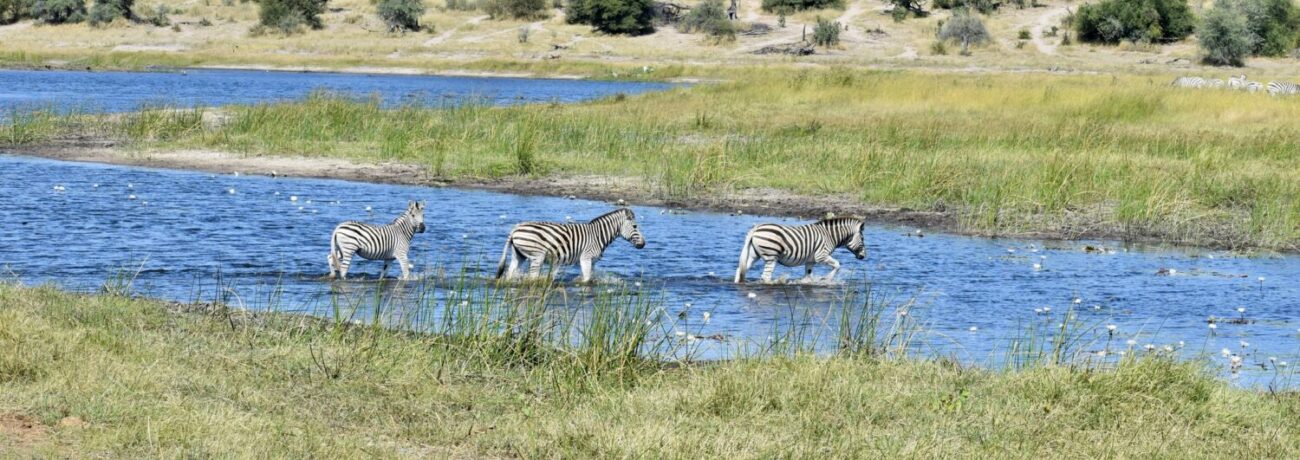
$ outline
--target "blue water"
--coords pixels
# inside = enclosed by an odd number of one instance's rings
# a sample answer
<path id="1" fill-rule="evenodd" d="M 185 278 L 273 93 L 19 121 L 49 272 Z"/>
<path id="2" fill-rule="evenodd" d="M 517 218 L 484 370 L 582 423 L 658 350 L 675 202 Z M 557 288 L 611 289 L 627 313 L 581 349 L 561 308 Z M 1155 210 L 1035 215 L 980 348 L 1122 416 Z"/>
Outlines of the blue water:
<path id="1" fill-rule="evenodd" d="M 634 206 L 648 243 L 641 251 L 617 240 L 596 267 L 603 285 L 640 282 L 651 292 L 663 292 L 663 306 L 670 318 L 685 310 L 685 321 L 672 326 L 691 336 L 724 335 L 725 341 L 700 340 L 700 357 L 723 356 L 738 343 L 763 343 L 780 323 L 833 324 L 833 311 L 846 294 L 873 285 L 875 293 L 901 301 L 916 298 L 907 315 L 923 327 L 913 346 L 919 353 L 949 356 L 976 364 L 999 362 L 1011 339 L 1023 334 L 1027 325 L 1054 326 L 1071 307 L 1086 327 L 1083 352 L 1138 353 L 1148 344 L 1188 357 L 1206 354 L 1226 369 L 1220 348 L 1246 356 L 1240 382 L 1265 385 L 1275 378 L 1269 360 L 1300 362 L 1300 258 L 1288 255 L 1245 256 L 1208 250 L 1128 247 L 1113 241 L 1054 242 L 979 238 L 934 234 L 918 237 L 908 228 L 869 225 L 866 234 L 870 254 L 864 262 L 841 250 L 842 284 L 739 286 L 730 283 L 744 234 L 755 222 L 796 222 L 785 218 L 676 211 Z M 257 309 L 273 290 L 281 309 L 319 311 L 330 299 L 330 285 L 318 278 L 325 274 L 329 233 L 338 222 L 351 219 L 388 222 L 411 200 L 427 200 L 428 233 L 418 235 L 412 252 L 417 274 L 467 267 L 473 277 L 488 278 L 511 226 L 522 220 L 586 220 L 613 208 L 609 203 L 466 190 L 319 180 L 223 175 L 63 162 L 0 154 L 0 271 L 27 283 L 53 282 L 72 290 L 96 290 L 119 267 L 142 270 L 134 286 L 142 294 L 185 301 L 195 300 L 198 287 L 211 286 L 217 272 L 238 291 L 241 304 Z M 1205 321 L 1210 316 L 1249 319 L 1252 324 L 1219 324 L 1212 335 Z M 373 278 L 380 264 L 358 261 L 353 274 Z M 802 269 L 781 268 L 777 275 L 799 277 Z M 1085 253 L 1084 246 L 1105 247 L 1106 251 Z M 578 271 L 571 268 L 563 276 L 570 283 Z"/>
<path id="2" fill-rule="evenodd" d="M 214 106 L 300 99 L 315 91 L 321 90 L 364 97 L 377 96 L 385 105 L 417 104 L 434 106 L 471 99 L 493 104 L 506 104 L 540 102 L 576 102 L 619 94 L 631 94 L 668 89 L 674 85 L 663 83 L 623 82 L 577 80 L 386 75 L 345 73 L 302 73 L 271 71 L 190 69 L 180 72 L 0 71 L 0 117 L 16 109 L 39 109 L 52 107 L 67 111 L 92 112 L 125 112 L 147 105 L 192 106 Z"/>

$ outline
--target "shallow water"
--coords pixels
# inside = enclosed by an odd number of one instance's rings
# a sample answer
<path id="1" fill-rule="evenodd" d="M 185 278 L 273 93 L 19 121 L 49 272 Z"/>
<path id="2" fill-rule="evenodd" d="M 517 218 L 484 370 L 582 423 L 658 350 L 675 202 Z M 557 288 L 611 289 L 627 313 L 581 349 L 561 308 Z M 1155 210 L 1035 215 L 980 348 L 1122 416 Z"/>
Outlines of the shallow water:
<path id="1" fill-rule="evenodd" d="M 1274 377 L 1267 357 L 1299 361 L 1300 259 L 1294 256 L 1242 256 L 1206 250 L 1130 248 L 1108 241 L 1062 242 L 990 239 L 934 234 L 916 237 L 909 228 L 868 226 L 868 260 L 859 262 L 843 249 L 835 255 L 844 265 L 840 284 L 737 286 L 730 282 L 745 231 L 757 222 L 795 222 L 788 219 L 634 207 L 649 244 L 639 252 L 620 239 L 596 266 L 605 286 L 641 281 L 650 292 L 662 291 L 664 307 L 671 318 L 692 304 L 680 329 L 697 336 L 724 335 L 727 342 L 702 347 L 697 357 L 723 357 L 737 342 L 766 340 L 776 325 L 833 323 L 831 312 L 846 294 L 872 284 L 877 295 L 917 300 L 908 313 L 925 328 L 912 348 L 973 363 L 999 363 L 1011 339 L 1023 335 L 1027 324 L 1055 324 L 1072 306 L 1090 330 L 1082 350 L 1119 352 L 1151 345 L 1175 347 L 1181 357 L 1209 353 L 1221 365 L 1220 348 L 1248 354 L 1242 382 L 1267 385 Z M 206 298 L 218 273 L 245 305 L 256 308 L 271 299 L 283 309 L 319 312 L 330 300 L 330 285 L 318 279 L 325 274 L 329 233 L 338 222 L 351 219 L 388 222 L 412 199 L 427 200 L 428 232 L 417 236 L 413 251 L 417 273 L 428 274 L 436 267 L 466 267 L 474 277 L 486 278 L 495 264 L 510 226 L 521 220 L 586 220 L 613 208 L 609 203 L 453 189 L 371 184 L 341 181 L 222 175 L 53 161 L 0 154 L 0 269 L 27 283 L 54 282 L 69 289 L 95 290 L 117 269 L 141 270 L 134 288 L 147 295 L 184 301 Z M 1247 325 L 1220 323 L 1212 336 L 1205 321 L 1210 316 L 1253 320 Z M 357 261 L 353 273 L 374 278 L 380 263 Z M 780 268 L 777 275 L 801 277 L 802 269 Z M 1083 246 L 1104 247 L 1107 251 L 1086 253 Z M 563 275 L 570 281 L 578 274 L 575 266 Z M 1103 328 L 1108 323 L 1117 326 L 1113 336 Z M 755 264 L 751 280 L 762 270 Z"/>
<path id="2" fill-rule="evenodd" d="M 364 96 L 376 95 L 388 106 L 404 104 L 436 105 L 471 99 L 497 105 L 536 102 L 577 102 L 621 93 L 631 94 L 668 89 L 675 85 L 660 83 L 540 79 L 389 75 L 320 72 L 304 73 L 271 71 L 190 69 L 180 72 L 0 71 L 0 120 L 14 109 L 56 108 L 65 111 L 88 112 L 121 112 L 134 110 L 146 105 L 162 105 L 184 107 L 258 103 L 267 101 L 300 99 L 317 90 Z"/>

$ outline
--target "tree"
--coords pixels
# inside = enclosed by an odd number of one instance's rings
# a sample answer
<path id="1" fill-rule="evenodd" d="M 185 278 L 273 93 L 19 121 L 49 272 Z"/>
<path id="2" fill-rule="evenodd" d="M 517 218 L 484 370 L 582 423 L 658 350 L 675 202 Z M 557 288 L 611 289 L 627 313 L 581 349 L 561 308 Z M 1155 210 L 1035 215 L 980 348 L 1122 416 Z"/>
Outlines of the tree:
<path id="1" fill-rule="evenodd" d="M 940 40 L 955 40 L 960 42 L 962 47 L 961 55 L 969 55 L 969 45 L 974 44 L 982 44 L 988 42 L 990 37 L 987 30 L 981 20 L 967 9 L 955 10 L 951 17 L 944 24 L 939 33 Z"/>
<path id="2" fill-rule="evenodd" d="M 1246 16 L 1247 26 L 1255 39 L 1251 54 L 1265 56 L 1283 56 L 1296 47 L 1298 35 L 1300 35 L 1300 11 L 1291 0 L 1226 0 L 1215 3 L 1215 10 L 1222 6 L 1236 9 Z"/>
<path id="3" fill-rule="evenodd" d="M 702 32 L 719 41 L 735 39 L 736 28 L 728 19 L 722 0 L 704 0 L 690 11 L 678 24 L 677 28 L 684 33 Z"/>
<path id="4" fill-rule="evenodd" d="M 762 0 L 761 7 L 764 11 L 771 12 L 788 12 L 814 9 L 837 8 L 844 8 L 844 0 Z"/>
<path id="5" fill-rule="evenodd" d="M 548 0 L 485 0 L 481 3 L 484 11 L 494 19 L 510 18 L 517 19 L 537 19 L 546 17 L 548 10 Z"/>
<path id="6" fill-rule="evenodd" d="M 1080 41 L 1113 44 L 1126 40 L 1137 42 L 1171 42 L 1180 40 L 1190 35 L 1195 28 L 1195 19 L 1185 0 L 1104 0 L 1098 3 L 1081 5 L 1075 16 L 1074 24 Z"/>
<path id="7" fill-rule="evenodd" d="M 640 35 L 654 32 L 653 20 L 654 16 L 654 0 L 571 0 L 566 3 L 566 21 L 572 24 L 587 24 L 604 33 L 617 34 Z"/>
<path id="8" fill-rule="evenodd" d="M 36 0 L 33 4 L 31 10 L 32 17 L 50 24 L 74 23 L 83 21 L 85 19 L 86 11 L 84 0 Z"/>
<path id="9" fill-rule="evenodd" d="M 32 0 L 0 0 L 0 25 L 13 23 L 31 16 Z"/>
<path id="10" fill-rule="evenodd" d="M 390 31 L 416 31 L 420 30 L 419 18 L 425 11 L 423 0 L 381 0 L 377 6 L 377 12 L 380 17 L 388 26 Z"/>
<path id="11" fill-rule="evenodd" d="M 1199 33 L 1200 44 L 1204 54 L 1204 61 L 1210 64 L 1240 66 L 1244 65 L 1244 60 L 1252 51 L 1258 39 L 1250 29 L 1248 17 L 1240 3 L 1219 2 L 1206 14 Z"/>
<path id="12" fill-rule="evenodd" d="M 285 32 L 291 32 L 304 24 L 314 29 L 320 29 L 324 27 L 319 15 L 324 12 L 327 0 L 260 0 L 260 9 L 259 18 L 262 26 L 277 28 Z"/>
<path id="13" fill-rule="evenodd" d="M 135 19 L 132 10 L 134 0 L 97 0 L 89 13 L 89 22 L 93 25 L 97 25 L 109 23 L 118 18 Z"/>
<path id="14" fill-rule="evenodd" d="M 894 20 L 897 22 L 901 21 L 909 15 L 917 17 L 925 17 L 929 15 L 928 11 L 924 10 L 921 0 L 885 0 L 894 6 L 891 13 Z"/>

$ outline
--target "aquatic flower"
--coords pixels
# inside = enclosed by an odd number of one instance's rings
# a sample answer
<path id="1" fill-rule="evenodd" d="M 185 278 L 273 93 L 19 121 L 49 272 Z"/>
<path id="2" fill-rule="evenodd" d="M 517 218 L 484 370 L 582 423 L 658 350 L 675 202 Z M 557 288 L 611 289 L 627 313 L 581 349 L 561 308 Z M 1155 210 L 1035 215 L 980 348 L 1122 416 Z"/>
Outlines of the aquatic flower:
<path id="1" fill-rule="evenodd" d="M 711 277 L 715 276 L 715 272 L 711 271 L 706 274 Z"/>
<path id="2" fill-rule="evenodd" d="M 1151 344 L 1146 344 L 1144 348 L 1148 351 L 1151 351 L 1155 349 L 1155 345 Z"/>
<path id="3" fill-rule="evenodd" d="M 1209 323 L 1208 326 L 1209 329 L 1213 330 L 1217 329 L 1217 324 L 1213 323 Z"/>
<path id="4" fill-rule="evenodd" d="M 677 330 L 679 331 L 675 331 L 675 335 L 678 337 L 683 337 L 687 334 L 683 331 Z"/>
<path id="5" fill-rule="evenodd" d="M 306 204 L 312 204 L 312 200 L 306 200 Z"/>
<path id="6" fill-rule="evenodd" d="M 232 195 L 236 193 L 235 189 L 233 188 L 229 188 L 227 191 L 227 193 Z"/>
<path id="7" fill-rule="evenodd" d="M 462 300 L 460 304 L 462 307 L 467 306 L 468 306 L 469 302 L 466 300 Z"/>
<path id="8" fill-rule="evenodd" d="M 1037 271 L 1042 269 L 1042 265 L 1038 263 L 1034 263 L 1036 264 L 1033 264 L 1033 268 L 1036 272 Z"/>
<path id="9" fill-rule="evenodd" d="M 910 313 L 906 310 L 901 310 L 897 312 L 897 316 L 902 317 L 907 317 L 909 314 Z"/>
<path id="10" fill-rule="evenodd" d="M 93 184 L 92 183 L 92 188 L 98 188 L 99 186 L 99 184 L 97 183 Z"/>
<path id="11" fill-rule="evenodd" d="M 1277 366 L 1281 368 L 1286 368 L 1288 365 L 1289 364 L 1285 361 L 1281 361 L 1277 363 Z"/>
<path id="12" fill-rule="evenodd" d="M 505 214 L 501 214 L 500 216 L 499 214 L 499 219 L 506 219 L 508 216 Z"/>
<path id="13" fill-rule="evenodd" d="M 129 183 L 127 185 L 128 190 L 129 189 L 133 189 L 133 184 Z"/>
<path id="14" fill-rule="evenodd" d="M 1130 346 L 1135 346 L 1137 342 L 1137 341 L 1133 339 L 1130 339 L 1126 341 L 1126 344 Z"/>
<path id="15" fill-rule="evenodd" d="M 1274 363 L 1278 362 L 1277 361 L 1277 358 L 1273 356 L 1269 356 L 1271 357 L 1268 357 L 1269 362 Z"/>
<path id="16" fill-rule="evenodd" d="M 1082 301 L 1082 299 L 1080 298 L 1074 298 L 1073 301 L 1074 304 L 1080 304 Z"/>
<path id="17" fill-rule="evenodd" d="M 61 185 L 54 185 L 53 188 L 54 191 L 65 191 L 65 187 Z"/>
<path id="18" fill-rule="evenodd" d="M 290 196 L 290 201 L 292 202 L 296 202 L 298 201 L 298 197 L 296 196 Z"/>
<path id="19" fill-rule="evenodd" d="M 1221 351 L 1221 355 L 1226 358 L 1232 355 L 1231 351 L 1227 348 L 1223 348 Z"/>
<path id="20" fill-rule="evenodd" d="M 1043 309 L 1039 308 L 1035 308 L 1037 309 L 1034 309 L 1035 314 L 1041 314 L 1043 313 Z"/>
<path id="21" fill-rule="evenodd" d="M 1168 271 L 1169 276 L 1173 276 L 1177 274 L 1177 270 L 1172 268 L 1171 267 Z"/>
<path id="22" fill-rule="evenodd" d="M 1178 343 L 1178 347 L 1180 348 L 1183 348 L 1185 345 L 1184 341 L 1180 340 Z"/>
<path id="23" fill-rule="evenodd" d="M 978 327 L 976 326 L 971 326 L 969 329 L 970 332 L 976 332 L 978 331 Z"/>
<path id="24" fill-rule="evenodd" d="M 1248 348 L 1250 344 L 1247 342 L 1243 340 L 1244 341 L 1239 341 L 1240 346 L 1243 348 Z"/>
<path id="25" fill-rule="evenodd" d="M 1015 253 L 1016 251 L 1016 249 L 1012 248 L 1007 248 L 1007 252 L 1010 253 Z"/>
<path id="26" fill-rule="evenodd" d="M 1265 277 L 1261 276 L 1259 278 L 1258 276 L 1258 281 L 1262 283 L 1263 282 L 1265 281 Z"/>
<path id="27" fill-rule="evenodd" d="M 1043 309 L 1044 313 L 1050 313 L 1052 309 L 1051 308 L 1050 306 L 1044 306 Z"/>
<path id="28" fill-rule="evenodd" d="M 703 321 L 706 323 L 710 321 L 711 317 L 711 313 L 709 312 L 703 312 L 702 315 Z"/>
<path id="29" fill-rule="evenodd" d="M 634 282 L 634 286 L 638 288 L 640 288 L 642 285 L 642 283 L 638 281 L 639 282 Z"/>
<path id="30" fill-rule="evenodd" d="M 1105 350 L 1101 350 L 1095 353 L 1099 357 L 1103 357 L 1107 356 L 1107 351 Z"/>
<path id="31" fill-rule="evenodd" d="M 137 199 L 136 195 L 132 194 L 130 195 L 128 195 L 127 199 L 130 200 L 135 200 Z"/>
<path id="32" fill-rule="evenodd" d="M 753 299 L 757 297 L 757 294 L 754 292 L 749 292 L 747 295 L 748 298 Z"/>
<path id="33" fill-rule="evenodd" d="M 280 194 L 281 193 L 277 191 L 272 194 L 275 196 L 279 196 Z"/>
<path id="34" fill-rule="evenodd" d="M 232 174 L 237 177 L 241 175 L 240 174 L 238 171 L 236 171 Z"/>
<path id="35" fill-rule="evenodd" d="M 1105 326 L 1108 331 L 1112 333 L 1116 331 L 1117 329 L 1117 325 L 1113 324 L 1109 324 Z"/>
<path id="36" fill-rule="evenodd" d="M 686 302 L 684 305 L 688 310 L 690 308 L 694 305 L 690 302 Z"/>
<path id="37" fill-rule="evenodd" d="M 1239 313 L 1243 313 L 1247 310 L 1243 307 L 1238 307 L 1237 310 Z"/>
<path id="38" fill-rule="evenodd" d="M 299 212 L 300 211 L 304 210 L 304 207 L 300 206 L 298 208 Z"/>
<path id="39" fill-rule="evenodd" d="M 1101 310 L 1102 308 L 1102 306 L 1100 305 L 1094 305 L 1094 310 Z"/>
<path id="40" fill-rule="evenodd" d="M 1174 351 L 1174 347 L 1170 345 L 1165 345 L 1163 348 L 1165 352 L 1172 352 Z"/>

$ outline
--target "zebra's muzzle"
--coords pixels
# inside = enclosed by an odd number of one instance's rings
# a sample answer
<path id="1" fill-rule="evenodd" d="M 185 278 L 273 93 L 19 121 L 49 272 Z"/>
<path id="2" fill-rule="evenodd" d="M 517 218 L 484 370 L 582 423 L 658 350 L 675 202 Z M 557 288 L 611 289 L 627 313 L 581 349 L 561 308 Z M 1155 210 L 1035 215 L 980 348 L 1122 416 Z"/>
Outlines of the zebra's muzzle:
<path id="1" fill-rule="evenodd" d="M 644 240 L 639 240 L 633 243 L 633 244 L 636 249 L 640 249 L 644 248 L 646 244 Z"/>
<path id="2" fill-rule="evenodd" d="M 416 229 L 417 234 L 418 233 L 423 233 L 426 231 L 426 227 L 424 223 L 419 223 Z"/>

